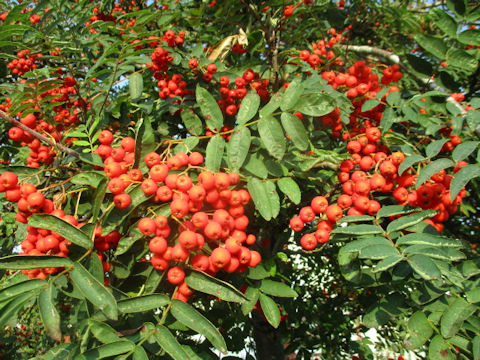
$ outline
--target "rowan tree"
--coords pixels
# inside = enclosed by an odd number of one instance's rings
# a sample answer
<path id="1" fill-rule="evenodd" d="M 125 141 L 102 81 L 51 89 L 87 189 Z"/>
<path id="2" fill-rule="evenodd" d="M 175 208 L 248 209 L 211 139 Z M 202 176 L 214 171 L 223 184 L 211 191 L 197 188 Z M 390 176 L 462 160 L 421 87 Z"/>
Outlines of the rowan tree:
<path id="1" fill-rule="evenodd" d="M 0 0 L 0 162 L 0 277 L 0 352 L 5 359 L 218 359 L 293 359 L 401 359 L 408 356 L 429 359 L 480 359 L 478 223 L 480 107 L 480 7 L 475 1 L 455 0 L 426 2 L 332 1 L 309 0 L 235 1 L 120 1 Z M 374 327 L 379 339 L 376 343 L 365 334 Z"/>

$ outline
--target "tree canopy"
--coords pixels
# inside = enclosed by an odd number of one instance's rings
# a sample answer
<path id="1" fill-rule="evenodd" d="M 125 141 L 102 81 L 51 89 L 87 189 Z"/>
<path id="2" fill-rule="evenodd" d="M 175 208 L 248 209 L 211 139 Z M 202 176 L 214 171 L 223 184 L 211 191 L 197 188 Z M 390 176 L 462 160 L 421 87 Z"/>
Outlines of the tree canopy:
<path id="1" fill-rule="evenodd" d="M 480 359 L 480 262 L 478 248 L 480 97 L 480 7 L 476 1 L 460 0 L 425 1 L 227 0 L 144 1 L 78 0 L 0 1 L 0 294 L 0 354 L 9 359 L 382 359 Z M 375 328 L 378 342 L 365 334 Z"/>

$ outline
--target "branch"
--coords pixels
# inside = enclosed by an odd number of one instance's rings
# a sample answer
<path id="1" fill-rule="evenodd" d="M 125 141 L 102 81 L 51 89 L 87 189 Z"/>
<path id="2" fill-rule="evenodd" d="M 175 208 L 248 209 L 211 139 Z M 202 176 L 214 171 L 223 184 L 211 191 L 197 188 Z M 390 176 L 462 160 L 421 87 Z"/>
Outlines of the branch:
<path id="1" fill-rule="evenodd" d="M 11 117 L 0 109 L 0 118 L 20 128 L 24 131 L 30 134 L 34 137 L 43 142 L 57 149 L 62 152 L 66 153 L 75 157 L 79 158 L 80 154 L 77 152 L 61 144 L 55 142 L 41 134 L 31 129 L 20 122 Z"/>
<path id="2" fill-rule="evenodd" d="M 382 58 L 386 60 L 390 63 L 400 64 L 400 59 L 398 55 L 392 53 L 382 49 L 369 46 L 365 45 L 347 45 L 339 44 L 338 46 L 346 51 L 350 50 L 354 52 L 361 53 L 369 55 L 374 55 L 378 57 Z"/>

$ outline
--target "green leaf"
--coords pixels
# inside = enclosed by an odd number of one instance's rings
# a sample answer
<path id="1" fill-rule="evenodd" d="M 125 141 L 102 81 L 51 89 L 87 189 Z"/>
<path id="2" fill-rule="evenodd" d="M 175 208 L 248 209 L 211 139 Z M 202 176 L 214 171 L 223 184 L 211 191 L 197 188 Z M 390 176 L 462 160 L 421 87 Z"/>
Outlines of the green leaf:
<path id="1" fill-rule="evenodd" d="M 227 346 L 223 337 L 215 326 L 206 318 L 189 304 L 174 299 L 172 302 L 171 313 L 176 319 L 189 328 L 206 337 L 215 348 L 223 353 L 227 353 Z"/>
<path id="2" fill-rule="evenodd" d="M 364 224 L 361 224 L 357 225 L 351 225 L 344 227 L 337 227 L 330 233 L 335 234 L 339 234 L 360 235 L 381 234 L 384 232 L 383 229 L 378 226 L 374 225 Z"/>
<path id="3" fill-rule="evenodd" d="M 406 157 L 406 158 L 400 165 L 398 169 L 398 174 L 401 175 L 403 174 L 405 170 L 406 170 L 416 163 L 422 161 L 426 160 L 423 156 L 417 155 L 413 155 Z"/>
<path id="4" fill-rule="evenodd" d="M 382 129 L 382 133 L 388 132 L 394 122 L 394 111 L 391 107 L 387 107 L 384 111 L 380 124 L 380 128 Z"/>
<path id="5" fill-rule="evenodd" d="M 74 284 L 90 302 L 100 309 L 109 319 L 116 320 L 118 317 L 118 312 L 116 300 L 107 288 L 91 274 L 80 264 L 76 262 L 74 269 L 70 272 L 70 276 Z"/>
<path id="6" fill-rule="evenodd" d="M 51 282 L 47 288 L 41 292 L 38 298 L 39 313 L 42 319 L 43 323 L 46 328 L 47 332 L 52 339 L 56 341 L 61 341 L 62 337 L 61 328 L 61 319 L 54 300 L 56 290 L 54 284 Z"/>
<path id="7" fill-rule="evenodd" d="M 480 335 L 479 337 L 478 335 L 473 338 L 472 344 L 473 360 L 480 360 Z"/>
<path id="8" fill-rule="evenodd" d="M 413 301 L 417 304 L 422 305 L 429 303 L 443 295 L 445 292 L 434 287 L 431 283 L 425 282 L 425 283 L 417 285 L 417 288 L 411 292 L 410 296 Z"/>
<path id="9" fill-rule="evenodd" d="M 71 343 L 62 343 L 62 344 L 55 346 L 45 353 L 43 355 L 32 358 L 30 360 L 71 360 L 71 355 L 75 350 L 78 345 Z"/>
<path id="10" fill-rule="evenodd" d="M 88 319 L 89 329 L 94 337 L 104 344 L 114 342 L 122 340 L 116 333 L 115 329 L 111 327 L 111 326 L 107 324 L 90 318 Z"/>
<path id="11" fill-rule="evenodd" d="M 206 153 L 205 164 L 208 169 L 213 172 L 218 172 L 221 165 L 222 160 L 225 146 L 225 140 L 219 135 L 214 135 L 210 140 L 208 144 L 206 149 Z"/>
<path id="12" fill-rule="evenodd" d="M 433 141 L 433 142 L 429 144 L 426 148 L 426 155 L 428 159 L 432 158 L 438 154 L 441 150 L 444 144 L 448 142 L 451 139 L 443 139 L 441 140 Z"/>
<path id="13" fill-rule="evenodd" d="M 455 360 L 456 358 L 449 349 L 451 349 L 448 343 L 446 343 L 441 335 L 436 335 L 430 343 L 428 351 L 428 360 Z"/>
<path id="14" fill-rule="evenodd" d="M 472 303 L 476 303 L 480 302 L 480 288 L 475 288 L 467 292 L 466 293 L 466 297 L 468 302 Z"/>
<path id="15" fill-rule="evenodd" d="M 270 115 L 280 106 L 281 98 L 278 93 L 273 95 L 268 103 L 259 111 L 260 117 L 266 117 Z"/>
<path id="16" fill-rule="evenodd" d="M 292 178 L 288 177 L 284 177 L 284 178 L 279 179 L 277 183 L 278 187 L 293 203 L 298 205 L 300 203 L 301 199 L 301 191 L 298 185 Z"/>
<path id="17" fill-rule="evenodd" d="M 369 99 L 364 102 L 361 109 L 361 112 L 366 112 L 373 109 L 374 108 L 380 104 L 380 101 L 376 99 Z"/>
<path id="18" fill-rule="evenodd" d="M 252 311 L 258 300 L 260 295 L 260 291 L 259 289 L 255 287 L 249 286 L 246 291 L 245 295 L 248 300 L 241 305 L 242 314 L 247 315 Z"/>
<path id="19" fill-rule="evenodd" d="M 359 253 L 359 258 L 374 259 L 384 259 L 391 256 L 398 256 L 399 254 L 393 244 L 389 245 L 385 244 L 386 245 L 377 245 L 367 246 L 361 249 Z"/>
<path id="20" fill-rule="evenodd" d="M 260 98 L 256 91 L 250 91 L 245 97 L 242 101 L 240 108 L 237 115 L 237 125 L 244 125 L 253 118 L 256 114 L 258 110 L 260 103 Z"/>
<path id="21" fill-rule="evenodd" d="M 260 180 L 256 178 L 251 178 L 247 184 L 247 188 L 256 207 L 262 216 L 267 221 L 277 216 L 280 209 L 280 207 L 278 195 L 275 190 L 275 185 L 272 183 L 268 183 Z"/>
<path id="22" fill-rule="evenodd" d="M 242 303 L 246 300 L 245 296 L 230 284 L 208 275 L 202 272 L 192 271 L 190 275 L 185 278 L 187 285 L 195 290 L 215 296 L 221 299 L 226 301 Z"/>
<path id="23" fill-rule="evenodd" d="M 415 212 L 423 210 L 421 208 L 409 206 L 401 205 L 388 205 L 386 206 L 382 206 L 376 215 L 377 219 L 379 219 L 384 217 L 388 217 Z"/>
<path id="24" fill-rule="evenodd" d="M 108 358 L 113 356 L 122 354 L 131 351 L 135 348 L 135 344 L 133 342 L 125 340 L 121 340 L 123 341 L 119 341 L 107 344 L 102 345 L 89 350 L 86 352 L 76 357 L 75 359 L 82 360 L 92 360 Z"/>
<path id="25" fill-rule="evenodd" d="M 364 315 L 362 319 L 362 323 L 367 327 L 372 328 L 377 328 L 382 325 L 386 324 L 391 317 L 392 317 L 385 309 L 381 304 L 375 304 L 368 309 Z"/>
<path id="26" fill-rule="evenodd" d="M 456 250 L 452 249 L 447 250 L 434 247 L 427 245 L 411 245 L 403 250 L 403 254 L 409 255 L 416 254 L 421 254 L 429 257 L 434 259 L 438 259 L 448 261 L 459 260 L 464 258 L 465 256 L 464 254 Z"/>
<path id="27" fill-rule="evenodd" d="M 450 187 L 450 196 L 453 201 L 461 190 L 466 186 L 469 181 L 476 177 L 480 176 L 480 167 L 476 164 L 471 164 L 464 167 L 455 174 L 451 182 Z"/>
<path id="28" fill-rule="evenodd" d="M 447 309 L 444 313 L 441 319 L 440 327 L 441 333 L 444 338 L 449 338 L 455 335 L 459 331 L 463 324 L 465 320 L 469 317 L 476 311 L 476 307 L 470 304 L 462 298 L 457 298 L 451 303 L 450 303 Z"/>
<path id="29" fill-rule="evenodd" d="M 78 185 L 85 185 L 92 186 L 95 188 L 97 188 L 99 184 L 102 180 L 106 178 L 107 177 L 103 174 L 99 172 L 93 171 L 84 171 L 72 177 L 71 182 Z"/>
<path id="30" fill-rule="evenodd" d="M 441 274 L 438 268 L 434 262 L 429 257 L 422 255 L 414 255 L 406 259 L 410 265 L 413 269 L 416 272 L 423 278 L 427 280 L 437 280 L 441 278 Z"/>
<path id="31" fill-rule="evenodd" d="M 442 158 L 434 161 L 430 163 L 421 170 L 415 185 L 415 189 L 418 189 L 422 184 L 428 180 L 434 175 L 440 171 L 455 165 L 452 160 L 446 158 Z"/>
<path id="32" fill-rule="evenodd" d="M 353 216 L 345 216 L 341 219 L 341 223 L 361 222 L 367 221 L 369 222 L 373 220 L 374 218 L 373 216 L 367 215 L 355 215 Z"/>
<path id="33" fill-rule="evenodd" d="M 129 81 L 129 88 L 130 96 L 132 100 L 136 100 L 140 98 L 142 96 L 143 88 L 143 79 L 142 74 L 138 72 L 134 72 L 128 77 Z"/>
<path id="34" fill-rule="evenodd" d="M 467 45 L 471 45 L 480 46 L 480 31 L 477 29 L 470 29 L 463 31 L 458 35 L 457 39 L 462 43 Z"/>
<path id="35" fill-rule="evenodd" d="M 284 283 L 271 280 L 267 279 L 263 279 L 260 284 L 260 288 L 259 288 L 261 292 L 272 296 L 281 297 L 296 297 L 298 296 L 297 292 Z"/>
<path id="36" fill-rule="evenodd" d="M 269 205 L 271 209 L 272 218 L 276 218 L 278 215 L 280 211 L 280 200 L 276 187 L 275 183 L 271 181 L 268 181 L 264 183 L 265 188 L 267 197 L 269 202 Z"/>
<path id="37" fill-rule="evenodd" d="M 207 125 L 211 131 L 216 132 L 220 131 L 223 124 L 223 115 L 216 101 L 212 95 L 205 89 L 197 85 L 196 92 L 196 100 L 199 106 Z"/>
<path id="38" fill-rule="evenodd" d="M 197 146 L 200 141 L 198 137 L 193 136 L 189 136 L 181 140 L 181 142 L 180 142 L 174 147 L 173 152 L 175 154 L 182 152 L 186 153 L 190 152 Z"/>
<path id="39" fill-rule="evenodd" d="M 266 162 L 263 155 L 260 153 L 251 153 L 247 155 L 243 168 L 244 169 L 249 172 L 253 175 L 262 179 L 266 179 L 268 175 L 268 170 L 265 164 Z"/>
<path id="40" fill-rule="evenodd" d="M 302 122 L 299 118 L 292 114 L 285 112 L 283 112 L 281 116 L 281 122 L 284 129 L 286 133 L 290 138 L 295 147 L 300 150 L 304 151 L 308 148 L 309 140 L 307 132 Z"/>
<path id="41" fill-rule="evenodd" d="M 133 360 L 149 360 L 148 356 L 146 352 L 142 346 L 136 346 L 133 355 Z"/>
<path id="42" fill-rule="evenodd" d="M 457 24 L 454 18 L 445 11 L 439 8 L 434 8 L 428 13 L 432 18 L 434 22 L 444 33 L 450 37 L 456 37 L 457 29 Z"/>
<path id="43" fill-rule="evenodd" d="M 120 300 L 117 304 L 119 312 L 124 313 L 130 313 L 143 312 L 152 310 L 157 309 L 166 305 L 170 303 L 170 300 L 168 296 L 164 294 L 151 294 L 149 295 L 139 296 Z"/>
<path id="44" fill-rule="evenodd" d="M 195 135 L 201 135 L 203 132 L 203 127 L 202 122 L 192 109 L 184 109 L 181 113 L 181 118 L 186 128 L 190 134 Z"/>
<path id="45" fill-rule="evenodd" d="M 34 292 L 43 288 L 48 284 L 45 280 L 37 279 L 29 279 L 31 280 L 22 281 L 6 287 L 0 290 L 0 302 L 2 302 L 13 298 L 21 294 L 26 293 L 31 291 Z"/>
<path id="46" fill-rule="evenodd" d="M 258 131 L 267 151 L 274 157 L 279 160 L 283 158 L 286 148 L 286 141 L 283 133 L 282 128 L 277 120 L 272 116 L 261 117 L 261 118 L 258 124 Z"/>
<path id="47" fill-rule="evenodd" d="M 304 85 L 300 82 L 303 80 L 299 77 L 296 77 L 289 85 L 285 91 L 281 99 L 280 107 L 283 112 L 295 109 L 295 105 L 298 101 L 304 90 Z"/>
<path id="48" fill-rule="evenodd" d="M 259 263 L 255 268 L 249 267 L 247 271 L 247 276 L 249 279 L 258 280 L 264 279 L 271 276 L 269 271 L 267 271 L 264 265 L 265 264 Z"/>
<path id="49" fill-rule="evenodd" d="M 408 321 L 407 327 L 409 335 L 405 342 L 406 347 L 411 350 L 416 349 L 424 345 L 430 338 L 433 334 L 433 328 L 430 324 L 424 312 L 418 311 L 412 315 Z"/>
<path id="50" fill-rule="evenodd" d="M 387 227 L 387 233 L 390 233 L 407 228 L 416 224 L 424 220 L 432 217 L 436 215 L 437 211 L 429 209 L 421 212 L 410 215 L 404 216 L 392 221 Z"/>
<path id="51" fill-rule="evenodd" d="M 31 226 L 43 229 L 47 229 L 53 231 L 57 233 L 68 240 L 86 249 L 90 249 L 93 247 L 93 243 L 88 236 L 81 230 L 72 225 L 64 220 L 52 215 L 46 214 L 34 214 L 28 218 L 28 224 Z"/>
<path id="52" fill-rule="evenodd" d="M 262 309 L 267 320 L 274 328 L 277 328 L 280 322 L 280 313 L 279 309 L 277 305 L 273 299 L 264 294 L 260 294 L 259 298 Z"/>
<path id="53" fill-rule="evenodd" d="M 184 360 L 189 358 L 187 354 L 179 343 L 170 331 L 166 327 L 162 325 L 158 325 L 154 334 L 154 336 L 159 346 L 175 360 Z"/>
<path id="54" fill-rule="evenodd" d="M 243 126 L 237 126 L 232 134 L 227 146 L 227 157 L 230 167 L 234 171 L 238 171 L 243 164 L 248 154 L 250 148 L 251 140 L 251 134 L 248 128 Z"/>
<path id="55" fill-rule="evenodd" d="M 437 57 L 438 59 L 443 60 L 447 51 L 447 46 L 443 39 L 431 35 L 419 33 L 414 36 L 415 41 L 424 49 L 428 52 Z"/>
<path id="56" fill-rule="evenodd" d="M 465 51 L 460 49 L 450 48 L 446 55 L 446 59 L 449 65 L 465 70 L 469 72 L 473 72 L 476 70 L 478 62 L 476 58 Z"/>
<path id="57" fill-rule="evenodd" d="M 345 253 L 352 252 L 358 252 L 362 250 L 363 248 L 371 246 L 392 246 L 392 245 L 391 241 L 384 237 L 371 237 L 373 238 L 361 239 L 355 240 L 348 243 L 342 248 L 341 247 L 341 251 Z"/>
<path id="58" fill-rule="evenodd" d="M 390 255 L 384 258 L 376 264 L 375 268 L 372 271 L 373 273 L 380 272 L 384 271 L 394 266 L 405 259 L 403 256 L 396 254 L 394 255 Z"/>
<path id="59" fill-rule="evenodd" d="M 441 247 L 461 247 L 463 246 L 461 242 L 457 240 L 447 238 L 442 236 L 438 236 L 426 233 L 412 233 L 403 236 L 396 240 L 396 246 L 405 245 L 429 245 Z"/>
<path id="60" fill-rule="evenodd" d="M 94 153 L 82 153 L 81 155 L 80 153 L 79 159 L 82 160 L 82 161 L 95 166 L 103 167 L 103 161 L 101 157 L 98 154 Z"/>
<path id="61" fill-rule="evenodd" d="M 92 223 L 96 223 L 97 220 L 100 213 L 101 207 L 102 204 L 107 190 L 108 184 L 108 178 L 104 177 L 99 183 L 93 195 L 93 199 L 95 199 L 95 200 L 92 205 Z"/>
<path id="62" fill-rule="evenodd" d="M 398 106 L 401 101 L 401 95 L 399 91 L 397 91 L 389 94 L 386 99 L 388 104 L 392 106 Z"/>
<path id="63" fill-rule="evenodd" d="M 73 265 L 69 258 L 49 255 L 32 256 L 18 255 L 5 256 L 7 257 L 0 258 L 0 269 L 20 270 L 27 269 L 47 268 L 52 267 L 67 267 Z"/>
<path id="64" fill-rule="evenodd" d="M 326 94 L 320 93 L 313 93 L 307 94 L 299 98 L 295 105 L 296 110 L 306 115 L 315 116 L 322 116 L 327 114 L 331 112 L 335 109 L 336 105 L 335 100 L 330 96 Z"/>
<path id="65" fill-rule="evenodd" d="M 147 172 L 149 169 L 144 160 L 146 155 L 151 152 L 155 151 L 157 145 L 155 141 L 155 137 L 153 129 L 151 123 L 150 117 L 146 117 L 139 120 L 136 125 L 135 138 L 135 155 L 134 168 L 138 168 L 143 173 Z"/>
<path id="66" fill-rule="evenodd" d="M 478 141 L 466 141 L 456 146 L 452 153 L 452 158 L 454 162 L 458 162 L 467 158 L 471 153 L 477 149 L 480 142 Z"/>

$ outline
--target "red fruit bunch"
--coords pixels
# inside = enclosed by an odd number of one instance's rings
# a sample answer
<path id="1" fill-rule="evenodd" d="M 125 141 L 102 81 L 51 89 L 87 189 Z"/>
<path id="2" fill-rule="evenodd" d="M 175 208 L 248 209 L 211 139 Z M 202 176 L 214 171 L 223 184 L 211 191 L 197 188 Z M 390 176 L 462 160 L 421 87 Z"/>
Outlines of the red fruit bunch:
<path id="1" fill-rule="evenodd" d="M 43 82 L 36 84 L 29 84 L 29 86 L 38 88 L 35 90 L 40 93 L 36 98 L 32 98 L 22 102 L 21 104 L 32 104 L 26 110 L 33 110 L 36 112 L 25 115 L 21 112 L 15 115 L 20 118 L 20 122 L 27 127 L 37 132 L 53 138 L 57 143 L 62 140 L 64 131 L 78 122 L 80 112 L 84 109 L 88 107 L 83 99 L 75 98 L 77 93 L 75 87 L 76 81 L 72 76 L 67 76 L 63 79 L 56 79 L 61 81 L 61 86 L 56 87 L 42 92 Z M 31 150 L 27 159 L 27 166 L 37 168 L 44 164 L 51 164 L 55 155 L 52 147 L 43 145 L 27 131 L 25 131 L 19 127 L 15 126 L 8 131 L 9 138 L 15 141 L 20 141 L 22 146 L 28 146 Z M 53 124 L 42 119 L 38 113 L 40 109 L 38 102 L 46 103 L 45 98 L 48 98 L 47 103 L 63 103 L 51 108 L 55 115 L 52 117 L 56 124 Z M 11 105 L 11 101 L 8 97 L 6 100 L 7 104 L 0 107 L 0 109 L 7 112 Z"/>
<path id="2" fill-rule="evenodd" d="M 94 151 L 103 159 L 104 166 L 103 170 L 110 180 L 108 184 L 108 189 L 114 196 L 113 198 L 114 206 L 120 209 L 124 209 L 129 207 L 131 203 L 131 199 L 129 194 L 125 192 L 128 187 L 131 183 L 141 181 L 142 177 L 142 173 L 137 169 L 131 169 L 135 159 L 135 140 L 129 136 L 122 139 L 119 146 L 112 146 L 114 138 L 113 134 L 108 130 L 104 130 L 100 132 L 98 140 L 102 144 Z"/>
<path id="3" fill-rule="evenodd" d="M 312 43 L 313 52 L 311 52 L 308 50 L 302 50 L 299 55 L 300 59 L 308 63 L 312 68 L 317 69 L 321 65 L 333 59 L 333 64 L 338 65 L 343 65 L 343 60 L 339 57 L 335 57 L 335 53 L 331 49 L 334 45 L 338 43 L 342 43 L 345 39 L 342 34 L 337 32 L 333 27 L 326 33 L 330 35 L 330 39 L 319 40 L 317 43 Z"/>
<path id="4" fill-rule="evenodd" d="M 17 58 L 8 63 L 7 66 L 12 72 L 13 74 L 18 75 L 22 75 L 32 70 L 37 68 L 36 61 L 43 56 L 40 54 L 31 54 L 31 50 L 25 49 L 27 50 L 22 50 L 17 53 Z"/>
<path id="5" fill-rule="evenodd" d="M 303 230 L 306 223 L 316 222 L 316 232 L 304 235 L 299 242 L 305 250 L 313 250 L 319 244 L 323 244 L 329 240 L 330 234 L 335 225 L 345 214 L 349 216 L 367 215 L 375 215 L 382 206 L 375 198 L 377 194 L 381 193 L 387 204 L 394 202 L 401 205 L 409 205 L 426 209 L 433 209 L 439 211 L 434 217 L 425 221 L 436 228 L 439 232 L 443 231 L 443 222 L 447 220 L 451 214 L 455 213 L 465 194 L 465 189 L 451 202 L 450 198 L 450 184 L 452 177 L 443 170 L 434 175 L 424 184 L 415 190 L 417 175 L 412 175 L 413 169 L 406 169 L 402 175 L 398 175 L 398 168 L 405 158 L 404 154 L 400 152 L 391 152 L 386 146 L 380 143 L 381 133 L 377 127 L 369 127 L 365 134 L 349 141 L 346 147 L 352 158 L 343 161 L 339 167 L 338 179 L 342 185 L 341 192 L 334 203 L 329 203 L 326 197 L 318 196 L 313 199 L 310 205 L 302 208 L 297 216 L 293 217 L 290 221 L 291 229 L 298 232 Z M 456 171 L 467 164 L 458 164 Z"/>
<path id="6" fill-rule="evenodd" d="M 16 216 L 16 220 L 22 223 L 26 224 L 29 216 L 36 213 L 51 213 L 55 209 L 52 201 L 48 199 L 31 184 L 24 184 L 20 185 L 18 182 L 18 177 L 15 173 L 7 171 L 0 175 L 0 193 L 4 193 L 6 200 L 17 203 L 18 207 L 18 211 Z"/>
<path id="7" fill-rule="evenodd" d="M 51 255 L 67 257 L 71 243 L 70 241 L 64 238 L 54 231 L 27 226 L 27 234 L 26 239 L 21 242 L 22 251 L 21 255 L 32 256 Z M 21 272 L 31 278 L 45 279 L 48 275 L 54 274 L 64 269 L 63 268 L 55 267 L 49 268 L 23 270 Z M 76 218 L 70 215 L 66 215 L 62 210 L 57 209 L 50 212 L 50 215 L 56 216 L 76 227 L 80 227 L 82 225 L 77 222 Z"/>
<path id="8" fill-rule="evenodd" d="M 365 132 L 370 127 L 379 125 L 383 115 L 384 105 L 380 104 L 373 108 L 367 111 L 362 111 L 363 104 L 370 99 L 376 98 L 377 93 L 383 89 L 379 86 L 377 74 L 372 73 L 372 68 L 363 61 L 357 61 L 354 65 L 350 67 L 348 73 L 337 73 L 333 71 L 322 72 L 322 78 L 328 82 L 334 89 L 345 88 L 345 93 L 351 100 L 354 109 L 349 118 L 348 131 L 343 134 L 343 139 L 347 140 L 352 137 Z M 332 136 L 339 137 L 344 127 L 341 121 L 339 108 L 337 108 L 330 113 L 319 118 L 324 125 L 332 128 Z M 398 87 L 392 85 L 382 99 L 384 101 L 391 92 L 399 91 Z M 398 72 L 397 65 L 393 65 L 391 68 Z M 397 81 L 392 78 L 388 81 Z"/>
<path id="9" fill-rule="evenodd" d="M 197 152 L 193 152 L 189 155 L 180 152 L 164 161 L 159 154 L 153 152 L 146 155 L 144 160 L 149 169 L 149 177 L 142 181 L 142 189 L 147 196 L 151 196 L 154 202 L 168 204 L 170 216 L 158 214 L 152 217 L 144 217 L 138 221 L 138 230 L 149 239 L 150 261 L 156 269 L 164 271 L 168 269 L 167 278 L 170 283 L 180 286 L 174 296 L 178 299 L 187 301 L 192 292 L 184 282 L 186 264 L 190 264 L 193 268 L 213 275 L 222 270 L 230 273 L 246 271 L 248 267 L 254 267 L 262 260 L 258 251 L 250 250 L 247 246 L 255 243 L 256 237 L 246 232 L 250 220 L 245 214 L 245 207 L 251 199 L 247 190 L 238 188 L 239 175 L 235 173 L 213 173 L 207 170 L 202 170 L 203 156 Z"/>

